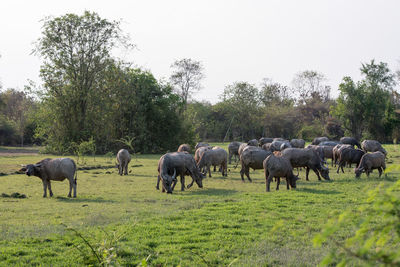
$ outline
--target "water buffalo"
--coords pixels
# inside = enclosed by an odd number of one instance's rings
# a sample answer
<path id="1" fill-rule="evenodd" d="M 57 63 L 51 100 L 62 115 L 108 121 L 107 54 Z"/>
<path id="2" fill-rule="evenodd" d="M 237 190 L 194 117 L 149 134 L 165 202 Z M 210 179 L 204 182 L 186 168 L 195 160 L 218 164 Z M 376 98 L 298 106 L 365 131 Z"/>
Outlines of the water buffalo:
<path id="1" fill-rule="evenodd" d="M 341 167 L 342 173 L 344 173 L 343 166 L 347 163 L 351 168 L 351 164 L 354 163 L 358 166 L 360 162 L 362 157 L 365 153 L 363 150 L 358 149 L 354 149 L 354 148 L 350 146 L 351 147 L 346 147 L 340 150 L 339 155 L 339 162 L 337 172 L 338 174 Z"/>
<path id="2" fill-rule="evenodd" d="M 340 143 L 336 141 L 322 141 L 324 142 L 321 142 L 317 145 L 324 146 L 329 146 L 333 147 L 337 145 L 338 144 Z"/>
<path id="3" fill-rule="evenodd" d="M 372 171 L 374 169 L 378 169 L 379 173 L 379 177 L 381 177 L 383 171 L 386 167 L 385 160 L 385 156 L 382 152 L 378 151 L 371 153 L 367 153 L 363 155 L 358 166 L 355 170 L 356 178 L 359 178 L 362 172 L 366 172 L 366 173 L 369 178 L 369 175 Z"/>
<path id="4" fill-rule="evenodd" d="M 332 151 L 333 155 L 333 159 L 335 167 L 336 167 L 337 162 L 340 156 L 340 153 L 342 149 L 352 147 L 351 145 L 347 144 L 338 144 L 334 147 L 333 147 Z"/>
<path id="5" fill-rule="evenodd" d="M 206 174 L 208 170 L 209 176 L 210 178 L 211 176 L 211 171 L 210 169 L 211 165 L 215 166 L 219 166 L 221 167 L 221 171 L 223 176 L 227 176 L 227 167 L 228 153 L 223 149 L 219 147 L 214 147 L 213 149 L 209 150 L 205 150 L 198 163 L 198 168 L 199 166 L 200 170 L 204 168 L 205 170 L 205 174 Z"/>
<path id="6" fill-rule="evenodd" d="M 235 142 L 231 142 L 228 146 L 228 155 L 229 153 L 228 160 L 229 164 L 231 164 L 231 161 L 233 155 L 234 157 L 236 162 L 238 159 L 239 154 L 238 152 L 239 148 L 242 143 L 234 141 Z"/>
<path id="7" fill-rule="evenodd" d="M 387 156 L 387 152 L 378 141 L 374 140 L 364 140 L 361 144 L 361 148 L 366 152 L 374 152 L 378 151 L 382 152 L 385 156 Z"/>
<path id="8" fill-rule="evenodd" d="M 277 185 L 276 190 L 279 190 L 280 177 L 286 177 L 286 186 L 289 191 L 289 184 L 291 188 L 296 188 L 296 183 L 298 176 L 293 175 L 293 170 L 291 164 L 289 160 L 283 157 L 278 157 L 273 154 L 271 154 L 264 160 L 263 164 L 266 182 L 266 191 L 269 192 L 270 190 L 270 184 L 274 176 L 277 180 Z"/>
<path id="9" fill-rule="evenodd" d="M 120 149 L 117 154 L 116 158 L 117 162 L 118 173 L 122 176 L 123 174 L 126 175 L 128 174 L 128 164 L 129 164 L 131 160 L 131 156 L 129 152 L 125 149 Z"/>
<path id="10" fill-rule="evenodd" d="M 258 146 L 258 141 L 255 139 L 251 139 L 253 140 L 250 140 L 246 143 L 250 146 Z"/>
<path id="11" fill-rule="evenodd" d="M 352 147 L 358 146 L 356 147 L 361 148 L 361 146 L 359 142 L 353 137 L 342 137 L 340 140 L 341 143 L 344 144 L 348 144 L 354 146 Z"/>
<path id="12" fill-rule="evenodd" d="M 290 162 L 293 168 L 302 167 L 306 167 L 306 180 L 310 180 L 308 178 L 309 170 L 312 169 L 318 177 L 318 180 L 321 180 L 320 175 L 326 180 L 330 180 L 329 175 L 329 169 L 322 165 L 321 159 L 315 151 L 311 149 L 289 148 L 281 152 L 283 157 L 287 158 Z"/>
<path id="13" fill-rule="evenodd" d="M 264 144 L 268 143 L 272 143 L 273 142 L 273 138 L 272 138 L 263 137 L 259 139 L 259 145 L 261 148 Z"/>
<path id="14" fill-rule="evenodd" d="M 213 148 L 209 146 L 203 146 L 205 147 L 200 147 L 197 149 L 196 149 L 195 153 L 194 158 L 196 162 L 197 163 L 198 163 L 200 159 L 204 152 L 204 151 L 209 150 L 210 150 Z"/>
<path id="15" fill-rule="evenodd" d="M 244 177 L 243 175 L 245 174 L 250 182 L 252 181 L 250 177 L 249 176 L 249 169 L 251 168 L 255 170 L 256 169 L 263 169 L 263 162 L 267 156 L 271 155 L 273 153 L 269 151 L 267 151 L 258 147 L 248 146 L 243 151 L 240 156 L 241 168 L 240 172 L 243 183 L 244 181 Z"/>
<path id="16" fill-rule="evenodd" d="M 323 147 L 318 145 L 311 145 L 311 144 L 307 146 L 306 149 L 310 149 L 316 152 L 319 157 L 322 163 L 323 162 L 324 164 L 328 163 L 325 161 L 325 153 Z"/>
<path id="17" fill-rule="evenodd" d="M 46 158 L 35 164 L 29 164 L 23 167 L 20 171 L 23 171 L 29 176 L 33 175 L 38 177 L 42 180 L 44 192 L 43 197 L 47 197 L 47 187 L 51 198 L 53 194 L 51 187 L 51 180 L 58 181 L 62 181 L 68 179 L 70 186 L 68 197 L 71 197 L 71 192 L 73 188 L 73 197 L 76 198 L 77 176 L 76 169 L 76 164 L 72 159 L 68 158 L 56 158 L 54 159 Z"/>
<path id="18" fill-rule="evenodd" d="M 292 147 L 297 148 L 304 148 L 305 146 L 305 141 L 302 139 L 293 139 L 289 141 L 291 142 L 290 143 Z"/>
<path id="19" fill-rule="evenodd" d="M 322 142 L 325 141 L 329 141 L 329 138 L 327 137 L 318 137 L 314 138 L 311 144 L 313 145 L 317 145 Z"/>
<path id="20" fill-rule="evenodd" d="M 199 147 L 210 146 L 208 143 L 200 142 L 198 142 L 195 147 L 195 149 L 196 151 Z"/>
<path id="21" fill-rule="evenodd" d="M 189 174 L 192 178 L 192 182 L 186 187 L 190 188 L 195 181 L 200 188 L 204 187 L 202 183 L 203 176 L 200 172 L 192 155 L 185 152 L 174 152 L 165 154 L 161 157 L 158 163 L 158 175 L 156 188 L 159 189 L 160 180 L 162 180 L 162 192 L 172 193 L 177 182 L 177 175 L 180 175 L 181 191 L 184 191 L 185 183 L 184 176 Z"/>
<path id="22" fill-rule="evenodd" d="M 181 144 L 178 149 L 177 152 L 185 152 L 185 151 L 189 153 L 191 153 L 191 150 L 189 145 L 187 144 Z"/>
<path id="23" fill-rule="evenodd" d="M 327 158 L 331 159 L 332 167 L 333 165 L 333 160 L 334 162 L 333 155 L 333 146 L 321 145 L 321 144 L 317 146 L 321 147 L 324 154 L 324 160 L 329 159 Z"/>
<path id="24" fill-rule="evenodd" d="M 284 149 L 291 147 L 290 143 L 288 143 L 290 142 L 286 140 L 284 141 L 280 141 L 276 140 L 272 142 L 270 147 L 271 151 L 282 151 Z"/>

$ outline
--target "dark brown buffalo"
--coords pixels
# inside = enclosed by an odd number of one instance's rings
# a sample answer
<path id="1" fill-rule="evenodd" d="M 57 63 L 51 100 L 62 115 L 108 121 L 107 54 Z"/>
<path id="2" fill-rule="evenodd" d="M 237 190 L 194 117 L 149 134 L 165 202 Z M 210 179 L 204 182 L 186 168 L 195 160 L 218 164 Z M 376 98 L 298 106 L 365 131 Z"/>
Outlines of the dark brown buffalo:
<path id="1" fill-rule="evenodd" d="M 356 166 L 358 166 L 362 157 L 365 153 L 364 151 L 359 149 L 355 149 L 352 147 L 346 147 L 342 149 L 341 148 L 339 155 L 339 165 L 337 169 L 337 173 L 339 173 L 339 169 L 343 170 L 342 171 L 343 174 L 344 172 L 343 165 L 344 167 L 347 163 L 350 168 L 351 168 L 351 164 L 356 162 Z"/>

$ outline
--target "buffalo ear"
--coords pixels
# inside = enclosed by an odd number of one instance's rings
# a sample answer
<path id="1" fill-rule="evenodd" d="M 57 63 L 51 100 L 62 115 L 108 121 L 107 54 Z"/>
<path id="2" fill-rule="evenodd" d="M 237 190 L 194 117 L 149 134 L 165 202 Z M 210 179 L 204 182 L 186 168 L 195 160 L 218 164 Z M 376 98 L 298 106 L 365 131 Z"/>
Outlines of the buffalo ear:
<path id="1" fill-rule="evenodd" d="M 27 167 L 26 166 L 22 167 L 19 171 L 20 172 L 24 172 L 28 169 L 25 168 Z"/>

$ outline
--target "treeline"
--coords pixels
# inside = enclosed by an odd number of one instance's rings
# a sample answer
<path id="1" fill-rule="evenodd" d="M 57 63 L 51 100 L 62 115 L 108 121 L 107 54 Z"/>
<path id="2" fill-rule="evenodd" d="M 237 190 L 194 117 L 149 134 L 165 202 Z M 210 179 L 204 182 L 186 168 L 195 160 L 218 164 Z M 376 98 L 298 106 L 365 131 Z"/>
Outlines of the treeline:
<path id="1" fill-rule="evenodd" d="M 373 138 L 385 143 L 398 139 L 400 119 L 398 114 L 400 100 L 395 88 L 396 76 L 388 69 L 387 64 L 371 62 L 362 65 L 363 80 L 354 82 L 350 77 L 345 77 L 339 87 L 340 94 L 338 99 L 331 99 L 325 76 L 317 71 L 301 71 L 294 77 L 292 86 L 282 85 L 266 79 L 259 85 L 243 82 L 235 82 L 226 86 L 217 104 L 189 100 L 191 93 L 201 88 L 201 81 L 204 76 L 201 63 L 190 59 L 178 60 L 171 65 L 172 73 L 169 81 L 158 80 L 148 71 L 135 67 L 112 56 L 112 50 L 116 48 L 131 49 L 129 37 L 123 34 L 117 21 L 104 20 L 95 13 L 86 12 L 81 16 L 70 14 L 55 18 L 45 18 L 41 37 L 37 40 L 34 51 L 43 61 L 40 72 L 44 85 L 29 84 L 22 92 L 11 89 L 2 90 L 0 94 L 0 145 L 19 145 L 32 144 L 45 145 L 48 152 L 57 153 L 73 153 L 78 145 L 85 142 L 94 143 L 97 153 L 113 152 L 122 147 L 133 147 L 135 152 L 152 153 L 176 150 L 180 143 L 194 144 L 198 140 L 218 141 L 247 140 L 261 136 L 310 139 L 324 135 L 336 140 L 345 134 L 361 138 Z"/>

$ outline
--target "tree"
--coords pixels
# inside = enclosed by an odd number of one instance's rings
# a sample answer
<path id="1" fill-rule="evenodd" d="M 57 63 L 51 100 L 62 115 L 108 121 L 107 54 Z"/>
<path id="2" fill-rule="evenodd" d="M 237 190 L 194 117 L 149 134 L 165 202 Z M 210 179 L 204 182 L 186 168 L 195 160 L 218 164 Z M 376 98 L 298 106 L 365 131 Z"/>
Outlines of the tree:
<path id="1" fill-rule="evenodd" d="M 266 106 L 275 105 L 289 105 L 289 106 L 293 104 L 294 100 L 291 96 L 292 94 L 292 90 L 288 87 L 275 82 L 272 82 L 272 80 L 265 78 L 261 84 L 260 95 L 261 102 Z"/>
<path id="2" fill-rule="evenodd" d="M 129 47 L 127 36 L 122 34 L 120 27 L 120 22 L 102 19 L 95 13 L 85 11 L 83 15 L 68 14 L 54 18 L 47 17 L 44 21 L 42 35 L 38 40 L 33 52 L 44 60 L 40 70 L 40 75 L 43 79 L 46 96 L 43 103 L 49 112 L 48 123 L 49 128 L 46 133 L 51 140 L 62 145 L 72 141 L 79 142 L 86 140 L 94 134 L 87 120 L 89 113 L 97 109 L 92 105 L 97 105 L 96 100 L 103 85 L 103 78 L 108 67 L 113 61 L 110 51 L 118 45 Z"/>
<path id="3" fill-rule="evenodd" d="M 259 119 L 261 114 L 260 103 L 260 95 L 256 86 L 245 82 L 236 82 L 231 85 L 226 86 L 223 93 L 220 97 L 223 104 L 219 107 L 226 110 L 229 114 L 228 121 L 232 120 L 232 132 L 236 132 L 243 140 L 251 139 L 260 136 L 262 132 L 262 128 Z"/>
<path id="4" fill-rule="evenodd" d="M 320 98 L 324 101 L 328 101 L 330 98 L 330 93 L 331 87 L 325 84 L 326 78 L 324 74 L 314 71 L 306 70 L 296 74 L 292 82 L 294 91 L 294 93 L 298 95 L 298 101 L 301 103 L 305 102 L 308 99 L 316 96 Z"/>
<path id="5" fill-rule="evenodd" d="M 183 111 L 185 111 L 187 107 L 187 102 L 192 93 L 201 89 L 201 80 L 204 78 L 203 69 L 201 62 L 193 60 L 189 58 L 185 58 L 180 60 L 175 61 L 171 66 L 173 72 L 170 78 L 171 83 L 175 86 L 178 93 L 180 95 L 183 102 Z"/>

